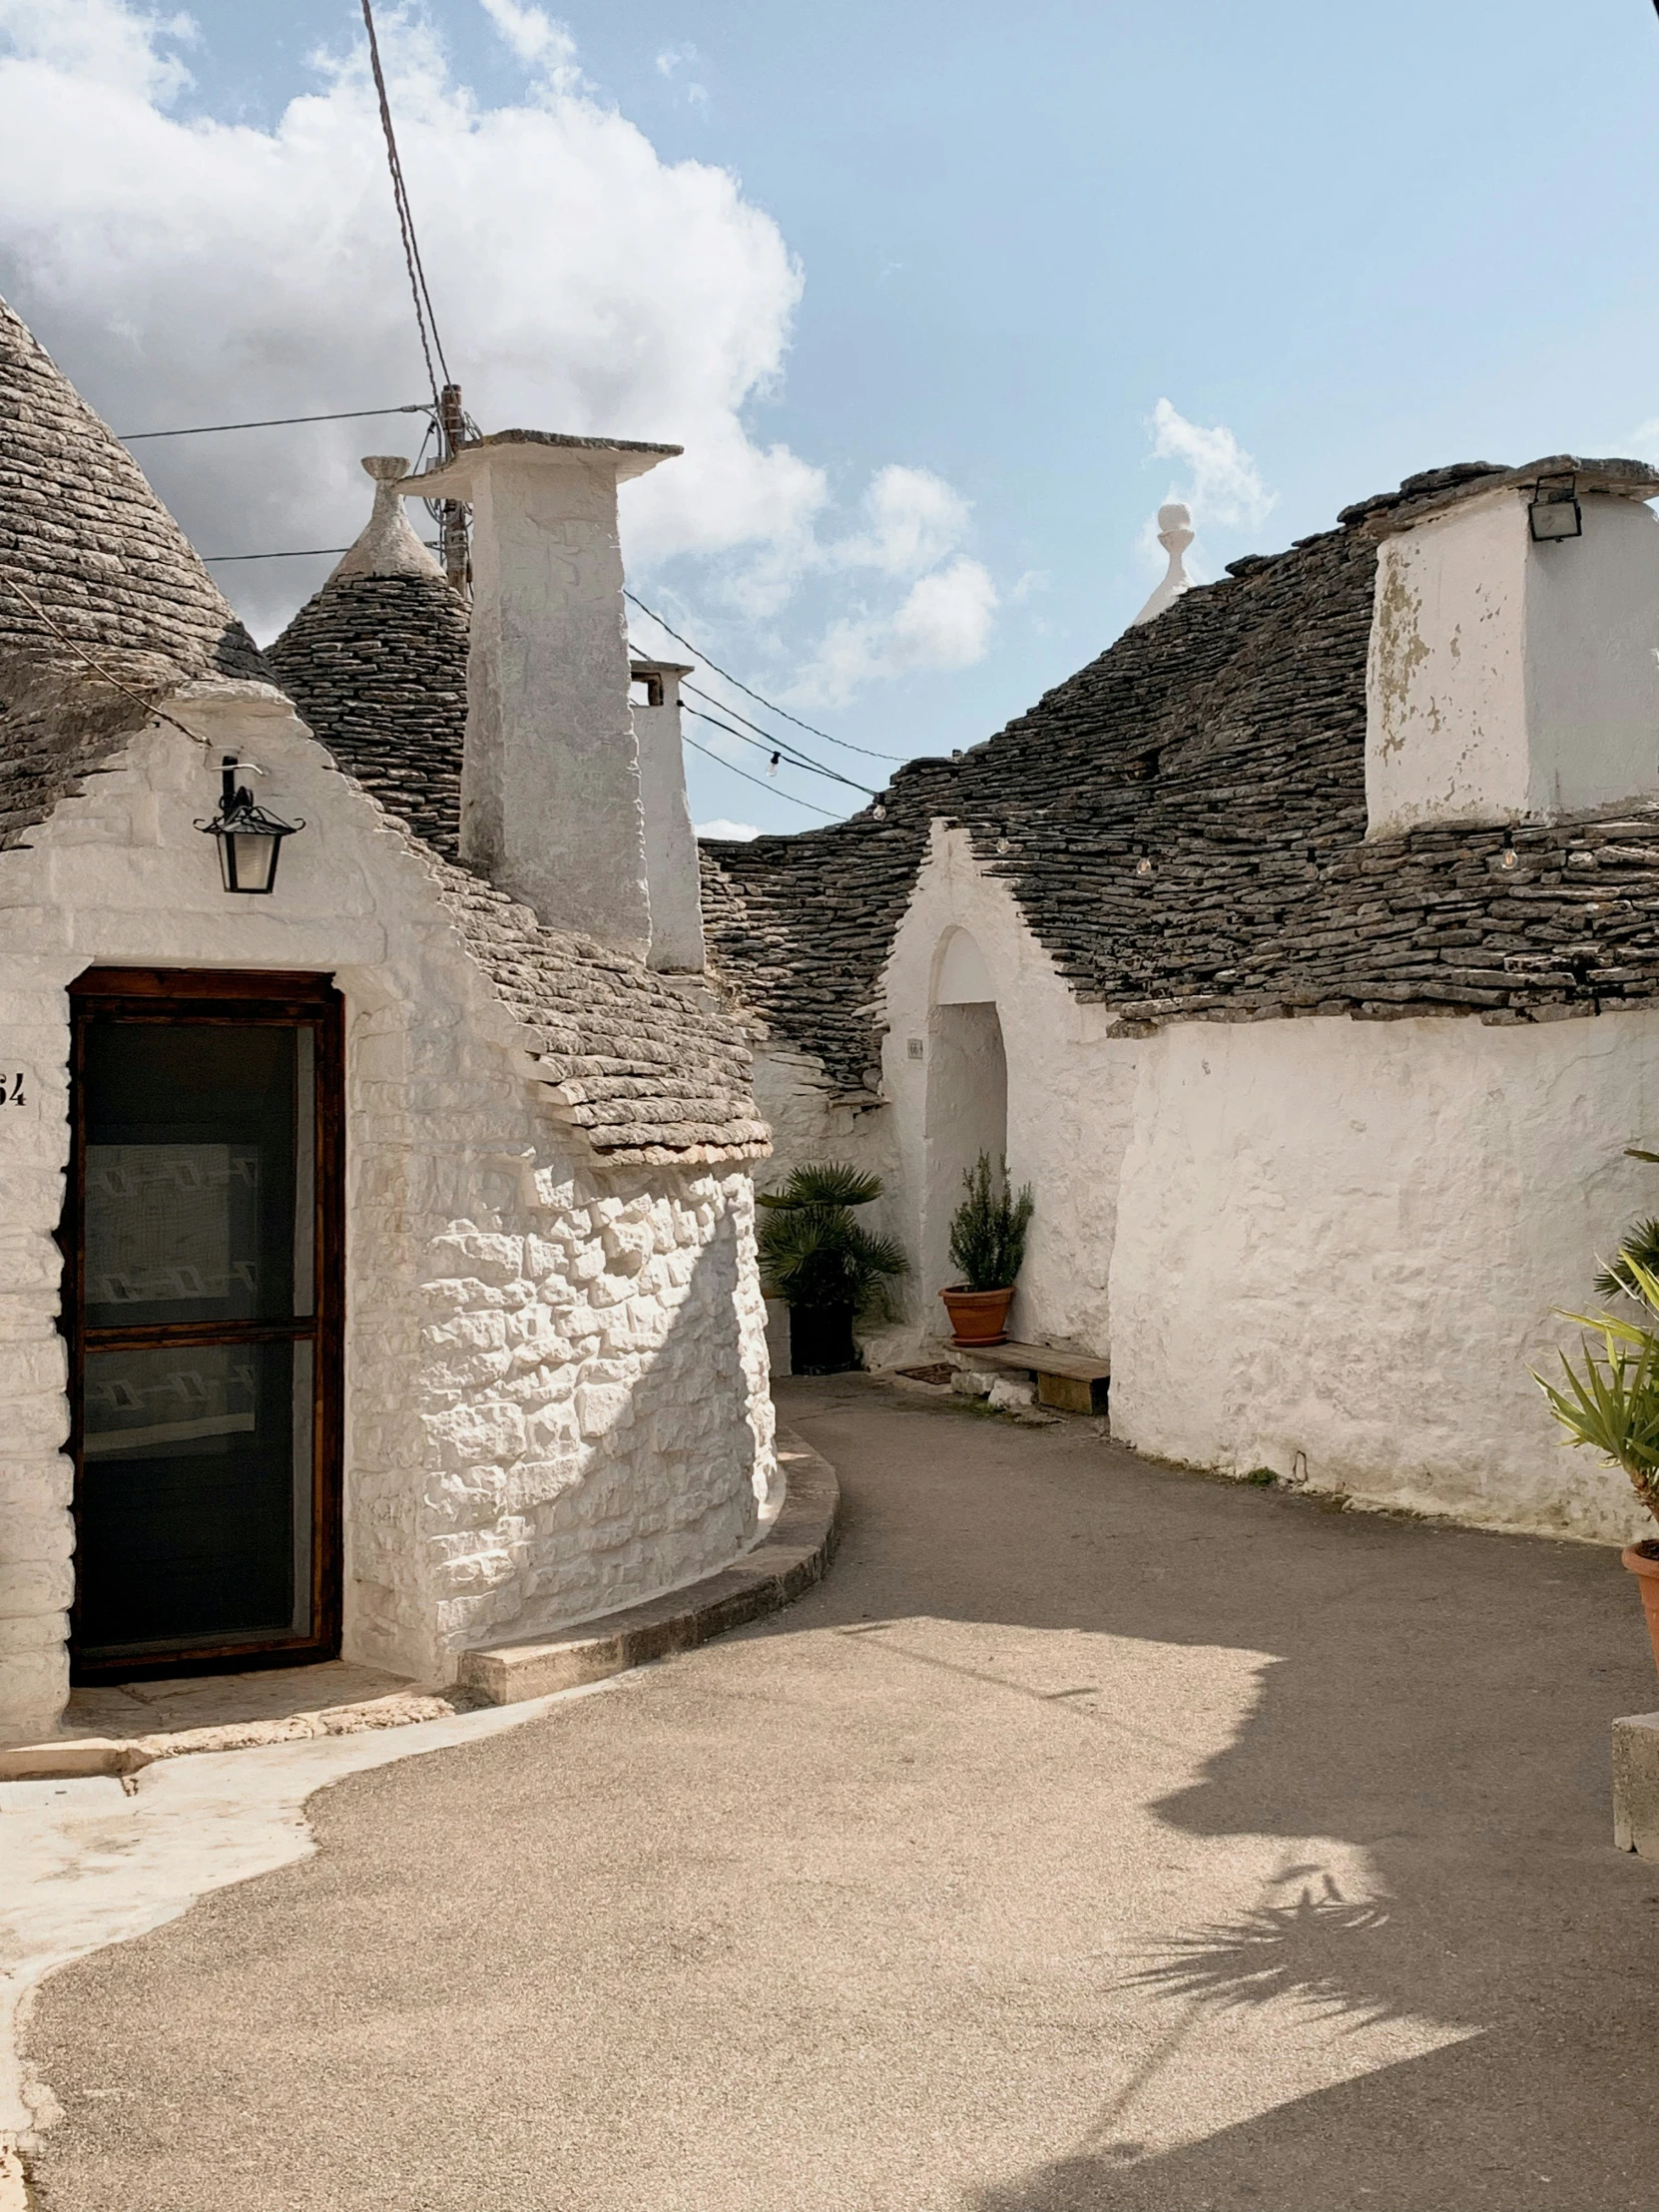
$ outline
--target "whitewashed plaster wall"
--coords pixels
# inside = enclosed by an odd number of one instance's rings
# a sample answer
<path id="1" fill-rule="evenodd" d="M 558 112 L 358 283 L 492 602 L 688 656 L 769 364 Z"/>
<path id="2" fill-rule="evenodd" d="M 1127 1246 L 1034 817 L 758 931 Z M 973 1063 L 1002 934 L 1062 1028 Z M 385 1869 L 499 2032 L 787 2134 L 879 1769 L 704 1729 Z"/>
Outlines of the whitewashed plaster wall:
<path id="1" fill-rule="evenodd" d="M 1037 1205 L 1010 1323 L 1015 1336 L 1110 1354 L 1112 1331 L 1108 1286 L 1121 1162 L 1128 1139 L 1140 1043 L 1112 1033 L 1108 1010 L 1077 1001 L 1022 918 L 1008 884 L 982 871 L 965 830 L 935 823 L 911 901 L 897 931 L 882 981 L 888 1030 L 883 1049 L 883 1083 L 890 1100 L 904 1206 L 901 1233 L 912 1256 L 943 1253 L 942 1228 L 926 1211 L 953 1209 L 961 1193 L 930 1176 L 927 1060 L 940 970 L 953 930 L 970 933 L 992 986 L 1007 1070 L 1007 1165 L 1013 1184 L 1031 1183 Z M 938 1282 L 919 1279 L 912 1285 L 911 1318 L 929 1338 L 945 1334 Z M 923 1058 L 910 1057 L 910 1040 L 922 1040 Z"/>
<path id="2" fill-rule="evenodd" d="M 460 947 L 423 860 L 371 803 L 344 780 L 273 692 L 223 686 L 176 709 L 213 740 L 205 755 L 180 732 L 152 729 L 0 863 L 0 1057 L 25 1075 L 24 1104 L 0 1112 L 0 1738 L 50 1728 L 66 1696 L 65 1615 L 73 1584 L 57 1229 L 68 1152 L 68 981 L 92 963 L 294 969 L 331 973 L 347 1002 L 347 1247 L 344 1652 L 427 1680 L 449 1679 L 465 1646 L 549 1630 L 684 1583 L 727 1563 L 752 1540 L 774 1467 L 751 1178 L 738 1168 L 605 1170 L 544 1106 L 510 1017 Z M 218 754 L 240 747 L 272 771 L 259 795 L 308 827 L 286 844 L 274 897 L 236 900 L 221 891 L 212 843 L 192 827 L 216 805 Z"/>
<path id="3" fill-rule="evenodd" d="M 833 1103 L 817 1060 L 774 1041 L 757 1053 L 757 1100 L 773 1131 L 774 1155 L 765 1172 L 765 1187 L 776 1187 L 804 1160 L 842 1159 L 880 1174 L 886 1187 L 871 1224 L 900 1239 L 913 1271 L 898 1293 L 902 1325 L 865 1338 L 866 1358 L 878 1365 L 905 1359 L 948 1332 L 941 1304 L 947 1215 L 960 1198 L 957 1115 L 945 1113 L 950 1172 L 937 1176 L 928 1125 L 940 972 L 955 932 L 969 933 L 993 991 L 1006 1069 L 1007 1169 L 1013 1182 L 1035 1188 L 1036 1212 L 1010 1325 L 1017 1336 L 1110 1352 L 1108 1281 L 1121 1159 L 1129 1139 L 1138 1044 L 1111 1031 L 1107 1010 L 1077 1002 L 1023 921 L 1007 884 L 982 872 L 965 831 L 937 824 L 883 974 L 882 1108 L 856 1113 Z M 947 1102 L 932 1082 L 935 1115 Z"/>
<path id="4" fill-rule="evenodd" d="M 1576 1341 L 1553 1310 L 1593 1306 L 1592 1274 L 1633 1214 L 1659 1210 L 1659 1172 L 1623 1157 L 1624 1147 L 1659 1137 L 1659 1010 L 1492 1028 L 1466 1018 L 1368 1023 L 1337 1019 L 1173 1025 L 1143 1045 L 1134 1137 L 1125 1161 L 1112 1275 L 1114 1435 L 1155 1455 L 1241 1474 L 1259 1466 L 1365 1499 L 1491 1525 L 1616 1541 L 1649 1528 L 1622 1476 L 1561 1445 L 1527 1368 L 1548 1372 L 1557 1345 Z"/>
<path id="5" fill-rule="evenodd" d="M 1389 836 L 1425 824 L 1536 820 L 1610 805 L 1659 789 L 1659 518 L 1641 500 L 1588 492 L 1582 495 L 1583 537 L 1541 544 L 1530 541 L 1527 488 L 1509 487 L 1469 498 L 1382 542 L 1380 552 L 1368 675 L 1367 785 L 1369 833 Z"/>

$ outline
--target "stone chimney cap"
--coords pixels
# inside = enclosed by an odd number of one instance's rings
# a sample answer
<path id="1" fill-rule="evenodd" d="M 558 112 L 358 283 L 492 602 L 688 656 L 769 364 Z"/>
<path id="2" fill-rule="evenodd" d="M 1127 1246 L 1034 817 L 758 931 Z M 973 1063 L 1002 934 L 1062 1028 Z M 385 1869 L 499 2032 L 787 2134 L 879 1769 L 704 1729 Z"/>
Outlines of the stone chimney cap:
<path id="1" fill-rule="evenodd" d="M 630 651 L 630 668 L 636 673 L 657 673 L 685 676 L 695 673 L 696 664 L 680 664 Z"/>
<path id="2" fill-rule="evenodd" d="M 403 482 L 404 493 L 428 495 L 434 490 L 458 490 L 463 495 L 474 457 L 495 448 L 515 447 L 543 453 L 549 461 L 588 454 L 614 459 L 618 483 L 642 475 L 663 460 L 684 454 L 682 445 L 644 441 L 580 436 L 523 429 L 508 429 L 466 442 L 449 460 Z"/>
<path id="3" fill-rule="evenodd" d="M 1530 489 L 1540 477 L 1574 475 L 1579 493 L 1598 493 L 1642 500 L 1659 497 L 1659 469 L 1649 462 L 1628 458 L 1589 458 L 1559 453 L 1514 468 L 1485 471 L 1445 485 L 1422 497 L 1410 497 L 1411 479 L 1377 510 L 1368 512 L 1369 502 L 1341 516 L 1376 538 L 1396 534 L 1472 498 L 1507 489 Z"/>

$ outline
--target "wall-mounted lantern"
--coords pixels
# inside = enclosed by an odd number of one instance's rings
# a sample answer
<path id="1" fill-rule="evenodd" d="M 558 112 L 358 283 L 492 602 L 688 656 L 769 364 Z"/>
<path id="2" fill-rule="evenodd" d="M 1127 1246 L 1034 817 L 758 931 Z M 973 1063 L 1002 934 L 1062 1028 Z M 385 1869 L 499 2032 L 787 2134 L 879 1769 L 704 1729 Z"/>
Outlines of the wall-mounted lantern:
<path id="1" fill-rule="evenodd" d="M 198 829 L 217 837 L 224 889 L 229 893 L 270 894 L 275 884 L 281 839 L 305 827 L 304 823 L 288 824 L 256 805 L 249 787 L 236 783 L 239 768 L 264 775 L 256 763 L 240 763 L 235 755 L 225 755 L 222 764 L 222 800 L 219 814 L 210 822 L 196 824 Z"/>
<path id="2" fill-rule="evenodd" d="M 1535 542 L 1553 542 L 1582 536 L 1582 510 L 1576 495 L 1576 476 L 1572 471 L 1542 476 L 1535 481 L 1533 497 L 1528 508 L 1530 537 Z"/>

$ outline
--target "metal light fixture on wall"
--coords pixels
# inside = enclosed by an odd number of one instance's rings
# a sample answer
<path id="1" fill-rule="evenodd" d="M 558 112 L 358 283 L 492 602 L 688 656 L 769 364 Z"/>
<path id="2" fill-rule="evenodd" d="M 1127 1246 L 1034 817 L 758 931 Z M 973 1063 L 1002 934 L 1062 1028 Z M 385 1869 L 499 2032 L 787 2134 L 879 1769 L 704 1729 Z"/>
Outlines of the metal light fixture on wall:
<path id="1" fill-rule="evenodd" d="M 1582 536 L 1582 510 L 1576 495 L 1576 476 L 1572 471 L 1542 476 L 1536 480 L 1528 510 L 1530 537 L 1535 542 L 1553 542 Z"/>
<path id="2" fill-rule="evenodd" d="M 222 800 L 219 814 L 211 821 L 195 827 L 217 838 L 224 889 L 230 893 L 267 894 L 274 890 L 281 839 L 305 828 L 304 822 L 289 824 L 256 805 L 249 787 L 236 783 L 239 768 L 264 775 L 258 764 L 240 762 L 235 755 L 225 755 L 222 764 Z"/>

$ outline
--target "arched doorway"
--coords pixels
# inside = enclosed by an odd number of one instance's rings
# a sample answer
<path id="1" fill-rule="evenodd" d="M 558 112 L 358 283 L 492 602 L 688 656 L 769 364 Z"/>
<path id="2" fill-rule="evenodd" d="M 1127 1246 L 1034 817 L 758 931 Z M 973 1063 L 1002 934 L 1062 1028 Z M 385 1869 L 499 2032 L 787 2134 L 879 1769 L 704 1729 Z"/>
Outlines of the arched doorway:
<path id="1" fill-rule="evenodd" d="M 983 1150 L 995 1161 L 1005 1154 L 1007 1138 L 1007 1074 L 1003 1038 L 989 970 L 978 944 L 967 930 L 956 926 L 946 933 L 936 951 L 930 1009 L 923 1154 L 922 1229 L 923 1283 L 929 1327 L 937 1319 L 936 1292 L 955 1280 L 948 1256 L 949 1221 L 962 1196 L 963 1177 Z"/>

